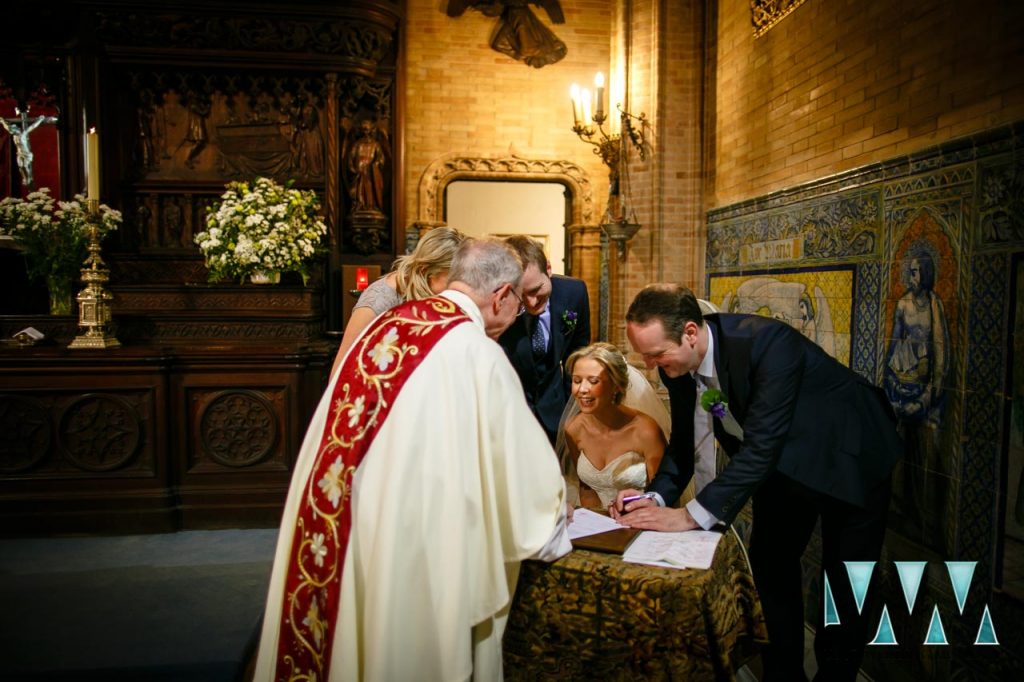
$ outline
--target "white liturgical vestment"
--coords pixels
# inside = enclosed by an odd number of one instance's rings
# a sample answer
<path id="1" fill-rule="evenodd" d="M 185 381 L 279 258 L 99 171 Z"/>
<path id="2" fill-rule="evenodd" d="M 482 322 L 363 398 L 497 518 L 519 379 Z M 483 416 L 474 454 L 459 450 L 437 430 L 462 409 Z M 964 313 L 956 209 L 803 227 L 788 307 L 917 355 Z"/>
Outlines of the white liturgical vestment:
<path id="1" fill-rule="evenodd" d="M 429 680 L 434 681 L 501 680 L 502 636 L 521 561 L 529 557 L 552 560 L 571 550 L 565 527 L 565 492 L 558 461 L 543 431 L 526 404 L 520 381 L 499 345 L 485 336 L 482 316 L 471 298 L 451 290 L 443 293 L 471 318 L 447 332 L 407 379 L 352 478 L 352 522 L 341 581 L 340 605 L 332 640 L 329 680 Z M 317 452 L 339 370 L 333 377 L 312 420 L 297 461 L 285 509 L 271 580 L 255 677 L 259 682 L 273 679 L 284 595 L 284 573 L 294 538 L 297 508 Z M 357 341 L 344 362 L 361 348 Z"/>

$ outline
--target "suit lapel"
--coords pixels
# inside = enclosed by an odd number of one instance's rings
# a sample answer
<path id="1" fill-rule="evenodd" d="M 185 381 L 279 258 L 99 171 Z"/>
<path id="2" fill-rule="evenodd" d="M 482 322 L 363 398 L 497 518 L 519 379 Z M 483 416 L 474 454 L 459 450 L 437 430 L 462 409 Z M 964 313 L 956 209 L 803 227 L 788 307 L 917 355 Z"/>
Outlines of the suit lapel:
<path id="1" fill-rule="evenodd" d="M 748 406 L 749 387 L 742 385 L 733 385 L 732 378 L 737 377 L 742 378 L 748 376 L 750 360 L 748 346 L 741 341 L 735 341 L 731 344 L 725 337 L 722 326 L 730 323 L 726 320 L 722 320 L 717 314 L 711 314 L 706 319 L 715 336 L 715 364 L 720 386 L 730 404 L 730 409 L 741 426 Z"/>
<path id="2" fill-rule="evenodd" d="M 525 314 L 517 319 L 514 323 L 516 331 L 516 338 L 514 344 L 515 364 L 524 370 L 520 372 L 521 378 L 534 376 L 533 368 L 534 366 L 530 341 L 529 322 L 529 316 Z"/>
<path id="3" fill-rule="evenodd" d="M 715 369 L 721 389 L 728 397 L 729 393 L 728 389 L 730 385 L 728 380 L 730 373 L 729 362 L 730 356 L 725 351 L 722 332 L 720 322 L 717 315 L 712 314 L 705 317 L 706 322 L 713 335 L 714 341 L 714 356 L 713 360 Z"/>
<path id="4" fill-rule="evenodd" d="M 565 304 L 561 296 L 561 290 L 556 279 L 552 276 L 552 294 L 549 300 L 551 341 L 554 360 L 557 363 L 561 363 L 565 340 L 563 333 L 561 317 L 565 307 Z"/>

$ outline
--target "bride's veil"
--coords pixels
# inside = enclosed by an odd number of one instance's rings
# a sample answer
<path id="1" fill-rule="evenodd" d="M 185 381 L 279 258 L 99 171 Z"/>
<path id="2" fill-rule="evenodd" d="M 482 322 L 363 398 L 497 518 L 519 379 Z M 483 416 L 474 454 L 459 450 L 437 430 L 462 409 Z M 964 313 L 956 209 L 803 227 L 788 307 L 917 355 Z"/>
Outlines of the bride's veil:
<path id="1" fill-rule="evenodd" d="M 671 418 L 662 400 L 640 370 L 630 365 L 627 367 L 629 383 L 621 404 L 648 415 L 655 420 L 661 429 L 667 443 L 671 430 Z M 559 457 L 568 492 L 569 501 L 575 505 L 579 505 L 579 483 L 575 468 L 575 463 L 569 452 L 564 433 L 566 422 L 580 412 L 576 399 L 571 396 L 561 417 L 557 433 L 555 449 Z"/>

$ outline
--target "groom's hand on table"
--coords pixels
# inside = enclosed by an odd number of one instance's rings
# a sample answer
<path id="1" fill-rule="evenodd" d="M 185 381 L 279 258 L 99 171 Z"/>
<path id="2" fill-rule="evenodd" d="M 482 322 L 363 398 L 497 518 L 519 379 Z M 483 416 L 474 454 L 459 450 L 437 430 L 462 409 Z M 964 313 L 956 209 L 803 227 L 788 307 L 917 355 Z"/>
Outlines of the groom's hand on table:
<path id="1" fill-rule="evenodd" d="M 624 526 L 642 529 L 660 531 L 683 531 L 700 528 L 685 508 L 660 507 L 654 499 L 645 498 L 623 503 L 623 499 L 640 495 L 641 491 L 626 489 L 619 492 L 614 503 L 609 508 L 610 516 Z"/>

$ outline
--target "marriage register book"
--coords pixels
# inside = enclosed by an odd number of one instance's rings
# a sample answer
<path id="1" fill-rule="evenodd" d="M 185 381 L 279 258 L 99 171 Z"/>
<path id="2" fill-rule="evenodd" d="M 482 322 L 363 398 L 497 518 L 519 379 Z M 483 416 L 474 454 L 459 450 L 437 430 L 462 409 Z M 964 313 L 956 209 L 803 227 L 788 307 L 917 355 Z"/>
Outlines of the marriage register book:
<path id="1" fill-rule="evenodd" d="M 572 544 L 575 549 L 584 549 L 609 553 L 622 554 L 641 531 L 637 529 L 621 527 L 603 511 L 596 511 L 580 508 L 575 511 L 573 520 L 569 527 L 569 533 Z"/>

